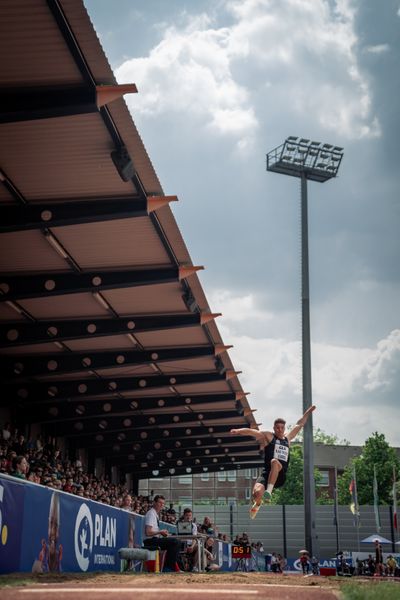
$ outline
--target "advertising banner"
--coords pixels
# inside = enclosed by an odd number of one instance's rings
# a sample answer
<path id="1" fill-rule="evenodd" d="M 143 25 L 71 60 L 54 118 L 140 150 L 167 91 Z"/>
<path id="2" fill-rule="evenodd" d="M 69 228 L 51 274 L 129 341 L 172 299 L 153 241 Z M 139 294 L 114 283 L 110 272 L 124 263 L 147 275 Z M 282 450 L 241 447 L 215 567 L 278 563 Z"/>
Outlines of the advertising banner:
<path id="1" fill-rule="evenodd" d="M 20 567 L 21 571 L 43 572 L 119 570 L 120 566 L 117 552 L 118 548 L 136 545 L 140 546 L 142 539 L 142 518 L 112 507 L 47 488 L 27 485 L 25 496 L 25 512 Z"/>
<path id="2" fill-rule="evenodd" d="M 299 557 L 295 559 L 293 558 L 287 558 L 287 564 L 285 568 L 286 571 L 302 572 L 302 568 Z M 328 559 L 324 558 L 319 558 L 319 567 L 336 568 L 337 563 L 336 558 L 332 558 Z M 346 562 L 351 563 L 351 559 L 349 562 L 346 558 Z M 310 573 L 311 571 L 311 564 L 310 566 Z"/>
<path id="3" fill-rule="evenodd" d="M 120 560 L 118 556 L 118 549 L 124 547 L 142 547 L 144 530 L 144 517 L 129 512 L 54 489 L 11 477 L 0 475 L 0 573 L 8 573 L 13 571 L 42 573 L 61 572 L 120 571 Z M 236 561 L 232 561 L 230 545 L 219 540 L 213 545 L 217 563 L 223 571 L 234 570 Z M 162 526 L 175 534 L 175 526 L 163 523 Z"/>
<path id="4" fill-rule="evenodd" d="M 24 502 L 25 485 L 16 480 L 11 481 L 3 477 L 0 481 L 0 572 L 5 573 L 19 570 L 21 545 L 23 526 Z"/>

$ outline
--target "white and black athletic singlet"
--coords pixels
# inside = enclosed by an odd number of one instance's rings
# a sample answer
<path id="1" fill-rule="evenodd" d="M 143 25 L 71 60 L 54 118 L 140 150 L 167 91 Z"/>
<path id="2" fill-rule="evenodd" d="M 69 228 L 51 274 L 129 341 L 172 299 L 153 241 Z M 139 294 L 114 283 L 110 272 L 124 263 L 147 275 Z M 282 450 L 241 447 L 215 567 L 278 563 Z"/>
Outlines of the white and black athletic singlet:
<path id="1" fill-rule="evenodd" d="M 290 458 L 290 451 L 289 442 L 287 438 L 279 439 L 274 435 L 272 440 L 265 448 L 265 469 L 270 471 L 271 458 L 277 458 L 282 465 L 284 471 L 286 471 L 288 467 Z"/>

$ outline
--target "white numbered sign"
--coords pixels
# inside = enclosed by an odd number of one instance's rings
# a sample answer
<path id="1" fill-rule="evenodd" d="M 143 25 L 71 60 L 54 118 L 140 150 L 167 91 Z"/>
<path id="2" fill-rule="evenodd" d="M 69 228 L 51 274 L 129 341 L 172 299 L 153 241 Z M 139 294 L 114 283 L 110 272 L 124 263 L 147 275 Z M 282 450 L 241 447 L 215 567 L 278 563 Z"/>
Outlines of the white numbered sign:
<path id="1" fill-rule="evenodd" d="M 286 445 L 275 444 L 274 454 L 274 458 L 278 459 L 279 460 L 287 462 L 289 449 Z"/>

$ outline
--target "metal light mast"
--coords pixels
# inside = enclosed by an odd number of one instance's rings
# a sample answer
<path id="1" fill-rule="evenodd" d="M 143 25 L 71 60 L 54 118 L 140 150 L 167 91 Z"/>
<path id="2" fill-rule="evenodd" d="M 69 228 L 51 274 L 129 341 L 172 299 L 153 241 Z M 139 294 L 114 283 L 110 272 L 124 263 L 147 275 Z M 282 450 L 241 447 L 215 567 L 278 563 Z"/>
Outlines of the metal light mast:
<path id="1" fill-rule="evenodd" d="M 302 283 L 302 371 L 303 413 L 312 405 L 311 355 L 310 337 L 309 263 L 308 244 L 308 213 L 307 180 L 317 181 L 321 183 L 336 176 L 343 156 L 343 148 L 293 136 L 289 136 L 284 143 L 267 154 L 267 170 L 301 179 L 301 239 Z M 318 554 L 318 549 L 315 518 L 314 450 L 313 445 L 313 423 L 312 412 L 304 428 L 303 454 L 304 462 L 304 507 L 305 529 L 305 547 L 311 554 Z"/>

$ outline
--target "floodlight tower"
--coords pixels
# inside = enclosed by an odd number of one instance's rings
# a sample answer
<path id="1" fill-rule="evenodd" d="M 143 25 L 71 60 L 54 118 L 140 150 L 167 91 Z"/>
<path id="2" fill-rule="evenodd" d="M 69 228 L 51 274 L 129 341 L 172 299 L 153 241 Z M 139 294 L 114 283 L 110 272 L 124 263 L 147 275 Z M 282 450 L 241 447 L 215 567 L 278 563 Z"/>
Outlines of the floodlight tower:
<path id="1" fill-rule="evenodd" d="M 302 371 L 303 413 L 312 405 L 310 330 L 309 272 L 308 239 L 308 213 L 307 180 L 317 181 L 322 183 L 336 176 L 343 156 L 343 148 L 293 136 L 289 136 L 284 143 L 267 154 L 267 170 L 282 174 L 300 178 L 301 182 L 301 244 L 302 278 Z M 305 548 L 312 554 L 318 554 L 318 548 L 315 521 L 315 492 L 314 471 L 313 420 L 311 414 L 304 428 L 303 454 L 304 462 L 304 509 L 305 531 Z"/>

